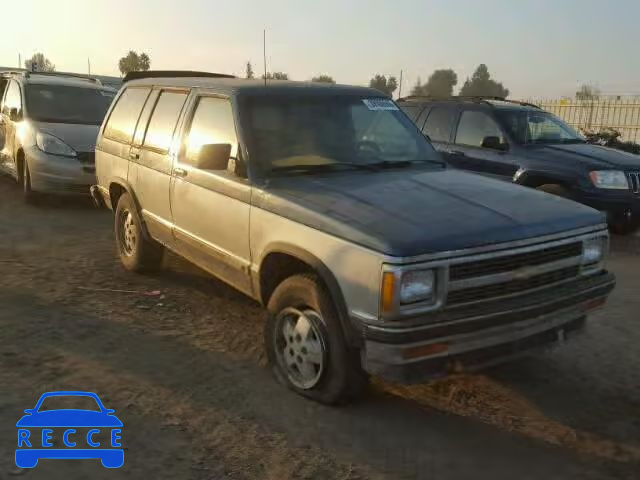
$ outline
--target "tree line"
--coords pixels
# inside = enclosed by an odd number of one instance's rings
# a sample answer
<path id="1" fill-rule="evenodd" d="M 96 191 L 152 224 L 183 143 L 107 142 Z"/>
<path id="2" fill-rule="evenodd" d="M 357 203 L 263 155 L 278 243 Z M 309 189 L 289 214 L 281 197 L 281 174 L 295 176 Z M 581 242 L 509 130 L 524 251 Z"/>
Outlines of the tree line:
<path id="1" fill-rule="evenodd" d="M 480 64 L 459 90 L 458 95 L 462 96 L 509 97 L 509 89 L 491 77 L 487 65 Z M 454 95 L 454 89 L 458 83 L 458 76 L 453 69 L 438 69 L 431 74 L 424 84 L 419 77 L 409 95 L 447 98 Z M 131 50 L 118 61 L 118 68 L 122 75 L 135 71 L 148 71 L 151 66 L 151 60 L 148 54 Z M 369 86 L 389 95 L 393 95 L 399 87 L 397 77 L 388 75 L 376 74 L 369 80 Z M 44 54 L 40 52 L 25 60 L 24 67 L 31 71 L 51 72 L 55 71 L 55 66 Z M 575 94 L 575 98 L 579 100 L 586 100 L 598 98 L 601 93 L 598 89 L 589 85 L 582 85 Z M 289 76 L 286 72 L 277 71 L 264 73 L 259 78 L 271 80 L 290 80 Z M 333 77 L 327 74 L 320 74 L 311 78 L 311 82 L 328 83 L 336 84 Z M 246 63 L 245 77 L 249 79 L 256 78 L 251 62 Z"/>

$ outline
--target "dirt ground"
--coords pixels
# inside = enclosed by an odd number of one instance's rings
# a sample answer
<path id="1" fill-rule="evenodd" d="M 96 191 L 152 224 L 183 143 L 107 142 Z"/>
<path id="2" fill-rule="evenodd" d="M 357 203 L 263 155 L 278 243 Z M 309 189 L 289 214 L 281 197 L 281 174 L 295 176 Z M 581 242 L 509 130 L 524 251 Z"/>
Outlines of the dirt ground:
<path id="1" fill-rule="evenodd" d="M 17 188 L 8 178 L 0 178 L 0 478 L 81 479 L 85 478 L 258 479 L 574 479 L 639 478 L 640 451 L 640 238 L 614 238 L 609 268 L 617 274 L 619 284 L 606 308 L 591 317 L 587 332 L 561 348 L 477 375 L 466 375 L 408 388 L 375 380 L 369 396 L 360 404 L 337 408 L 324 407 L 298 397 L 275 383 L 266 369 L 262 344 L 263 313 L 258 305 L 175 257 L 167 258 L 164 270 L 156 276 L 132 275 L 122 270 L 115 255 L 111 212 L 94 210 L 88 202 L 47 200 L 36 206 L 23 205 Z M 57 390 L 93 390 L 123 422 L 124 467 L 108 471 L 97 461 L 41 460 L 33 470 L 16 469 L 13 458 L 17 434 L 15 423 L 43 392 Z"/>

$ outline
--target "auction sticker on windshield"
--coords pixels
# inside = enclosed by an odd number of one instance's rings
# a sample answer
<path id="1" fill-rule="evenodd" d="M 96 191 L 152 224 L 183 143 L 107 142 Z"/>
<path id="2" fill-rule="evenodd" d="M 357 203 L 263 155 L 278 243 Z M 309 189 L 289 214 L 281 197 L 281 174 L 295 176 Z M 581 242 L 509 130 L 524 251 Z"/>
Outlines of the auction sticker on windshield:
<path id="1" fill-rule="evenodd" d="M 375 99 L 364 99 L 362 100 L 369 110 L 376 111 L 396 111 L 400 109 L 397 106 L 392 100 L 388 99 L 383 99 L 377 98 Z"/>
<path id="2" fill-rule="evenodd" d="M 123 424 L 114 414 L 114 410 L 105 408 L 98 396 L 93 392 L 71 391 L 47 392 L 41 396 L 34 408 L 25 410 L 26 415 L 17 422 L 18 432 L 18 447 L 15 452 L 15 463 L 20 468 L 34 468 L 40 459 L 100 459 L 103 466 L 107 468 L 120 468 L 124 462 L 124 450 L 121 444 L 121 429 Z"/>

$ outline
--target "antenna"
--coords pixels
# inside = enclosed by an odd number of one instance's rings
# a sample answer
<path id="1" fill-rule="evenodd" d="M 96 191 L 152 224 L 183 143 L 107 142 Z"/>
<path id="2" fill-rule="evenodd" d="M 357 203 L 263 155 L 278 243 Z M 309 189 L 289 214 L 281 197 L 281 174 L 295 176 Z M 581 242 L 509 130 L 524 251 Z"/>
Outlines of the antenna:
<path id="1" fill-rule="evenodd" d="M 266 87 L 267 81 L 267 72 L 266 51 L 266 29 L 264 29 L 263 32 L 263 53 L 264 73 L 264 81 Z"/>
<path id="2" fill-rule="evenodd" d="M 401 68 L 400 72 L 399 87 L 399 94 L 398 98 L 402 98 L 402 89 L 403 75 L 403 71 Z"/>
<path id="3" fill-rule="evenodd" d="M 91 75 L 91 65 L 89 57 L 87 60 L 88 68 L 88 75 Z"/>
<path id="4" fill-rule="evenodd" d="M 22 54 L 18 53 L 18 60 L 19 60 L 18 64 L 18 68 L 22 68 L 22 64 L 21 55 Z"/>

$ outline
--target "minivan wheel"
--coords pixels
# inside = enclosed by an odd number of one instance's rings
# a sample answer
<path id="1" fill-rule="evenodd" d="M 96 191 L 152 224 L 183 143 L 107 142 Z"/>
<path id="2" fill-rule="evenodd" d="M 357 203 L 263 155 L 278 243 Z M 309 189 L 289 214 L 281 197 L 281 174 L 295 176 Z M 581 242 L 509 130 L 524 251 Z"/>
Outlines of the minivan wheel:
<path id="1" fill-rule="evenodd" d="M 22 164 L 22 172 L 20 178 L 22 188 L 23 198 L 27 203 L 33 203 L 36 199 L 36 193 L 32 190 L 31 183 L 31 178 L 29 168 L 26 159 L 23 159 Z"/>
<path id="2" fill-rule="evenodd" d="M 358 397 L 366 388 L 368 379 L 360 364 L 358 351 L 348 348 L 342 330 L 334 305 L 326 290 L 315 275 L 294 275 L 283 281 L 275 290 L 268 303 L 268 318 L 265 328 L 265 345 L 270 366 L 277 380 L 281 383 L 300 394 L 322 403 L 329 404 L 345 403 Z"/>
<path id="3" fill-rule="evenodd" d="M 146 239 L 142 229 L 142 223 L 136 207 L 131 197 L 127 192 L 120 196 L 115 213 L 115 233 L 117 249 L 122 264 L 128 270 L 138 272 L 152 271 L 158 269 L 162 263 L 164 247 L 151 239 Z"/>

